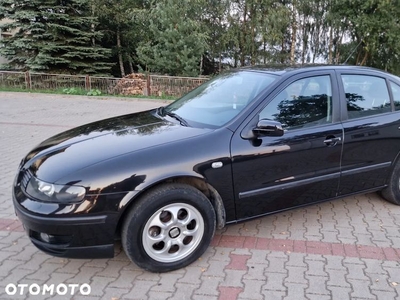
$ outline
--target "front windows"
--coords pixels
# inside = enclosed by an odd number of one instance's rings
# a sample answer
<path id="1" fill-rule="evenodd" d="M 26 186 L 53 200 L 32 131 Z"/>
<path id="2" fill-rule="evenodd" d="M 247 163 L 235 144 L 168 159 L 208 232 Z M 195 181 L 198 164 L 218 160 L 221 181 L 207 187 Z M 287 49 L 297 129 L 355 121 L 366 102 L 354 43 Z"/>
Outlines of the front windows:
<path id="1" fill-rule="evenodd" d="M 314 126 L 322 124 L 331 123 L 332 117 L 332 93 L 330 76 L 319 76 L 304 78 L 293 82 L 275 97 L 271 101 L 261 112 L 259 118 L 262 119 L 267 119 L 280 122 L 283 128 L 288 130 Z"/>

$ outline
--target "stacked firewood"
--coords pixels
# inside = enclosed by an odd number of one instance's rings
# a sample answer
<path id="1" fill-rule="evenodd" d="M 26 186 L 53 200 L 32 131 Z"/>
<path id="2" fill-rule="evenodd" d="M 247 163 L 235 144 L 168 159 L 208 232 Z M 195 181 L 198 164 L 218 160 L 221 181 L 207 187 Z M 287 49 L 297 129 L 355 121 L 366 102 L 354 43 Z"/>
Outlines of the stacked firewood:
<path id="1" fill-rule="evenodd" d="M 146 78 L 144 74 L 138 73 L 132 73 L 120 79 L 114 88 L 114 93 L 117 94 L 129 96 L 134 95 L 144 95 L 146 92 Z"/>

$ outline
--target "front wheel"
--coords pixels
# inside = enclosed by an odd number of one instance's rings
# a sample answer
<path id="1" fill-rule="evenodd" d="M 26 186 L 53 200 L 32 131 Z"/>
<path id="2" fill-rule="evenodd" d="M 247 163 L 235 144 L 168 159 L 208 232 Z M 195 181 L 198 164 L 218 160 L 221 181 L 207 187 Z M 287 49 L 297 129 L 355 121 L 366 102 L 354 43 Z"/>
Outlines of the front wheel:
<path id="1" fill-rule="evenodd" d="M 166 184 L 158 187 L 144 194 L 129 212 L 124 222 L 122 230 L 122 243 L 127 256 L 140 267 L 153 272 L 165 272 L 185 267 L 201 256 L 205 251 L 210 243 L 215 231 L 216 223 L 216 218 L 214 210 L 209 200 L 199 191 L 191 186 L 183 184 Z"/>
<path id="2" fill-rule="evenodd" d="M 388 186 L 381 191 L 381 194 L 385 200 L 397 205 L 400 205 L 400 162 L 397 162 L 394 168 L 389 181 Z"/>

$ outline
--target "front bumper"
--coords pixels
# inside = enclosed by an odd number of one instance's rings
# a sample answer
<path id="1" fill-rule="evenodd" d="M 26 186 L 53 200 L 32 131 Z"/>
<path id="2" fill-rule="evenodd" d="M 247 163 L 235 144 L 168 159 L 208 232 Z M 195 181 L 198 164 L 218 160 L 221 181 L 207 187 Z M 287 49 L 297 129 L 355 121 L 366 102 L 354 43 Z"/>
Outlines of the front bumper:
<path id="1" fill-rule="evenodd" d="M 22 208 L 19 204 L 14 201 L 15 210 L 18 217 L 21 221 L 31 241 L 37 248 L 46 253 L 55 256 L 74 258 L 110 258 L 114 256 L 114 236 L 106 238 L 104 236 L 104 232 L 107 216 L 85 217 L 60 218 L 44 217 L 31 214 Z"/>
<path id="2" fill-rule="evenodd" d="M 16 185 L 13 189 L 13 200 L 16 214 L 21 221 L 30 239 L 35 246 L 42 251 L 51 255 L 56 256 L 72 258 L 110 258 L 114 256 L 114 245 L 118 220 L 120 215 L 117 208 L 115 211 L 106 210 L 106 212 L 96 209 L 96 204 L 93 204 L 91 208 L 92 212 L 77 212 L 76 208 L 66 205 L 60 205 L 52 203 L 42 203 L 29 199 L 21 190 L 20 186 Z M 96 200 L 101 202 L 105 201 L 118 203 L 118 199 L 122 199 L 125 193 L 108 197 L 106 195 L 98 196 Z M 55 205 L 60 208 L 54 209 Z"/>

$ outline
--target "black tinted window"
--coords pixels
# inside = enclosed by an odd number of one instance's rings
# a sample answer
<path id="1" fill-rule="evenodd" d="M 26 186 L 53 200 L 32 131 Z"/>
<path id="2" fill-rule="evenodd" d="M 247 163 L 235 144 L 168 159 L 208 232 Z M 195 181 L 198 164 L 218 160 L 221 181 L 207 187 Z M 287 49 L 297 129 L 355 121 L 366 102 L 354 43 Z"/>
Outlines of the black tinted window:
<path id="1" fill-rule="evenodd" d="M 391 82 L 390 81 L 391 91 L 392 89 L 393 98 L 394 102 L 395 110 L 400 110 L 400 86 L 395 83 Z"/>
<path id="2" fill-rule="evenodd" d="M 318 76 L 301 79 L 294 82 L 289 85 L 279 94 L 264 108 L 260 114 L 260 119 L 268 119 L 280 122 L 284 129 L 294 129 L 322 124 L 330 123 L 332 114 L 332 96 L 330 76 Z"/>
<path id="3" fill-rule="evenodd" d="M 357 75 L 342 75 L 342 79 L 347 102 L 348 117 L 350 119 L 387 112 L 391 112 L 390 99 L 385 79 L 373 76 Z"/>

